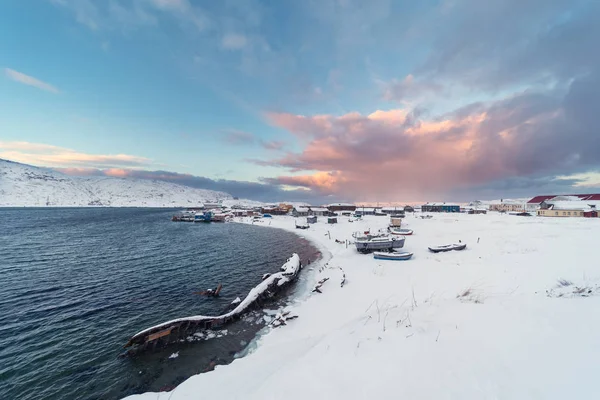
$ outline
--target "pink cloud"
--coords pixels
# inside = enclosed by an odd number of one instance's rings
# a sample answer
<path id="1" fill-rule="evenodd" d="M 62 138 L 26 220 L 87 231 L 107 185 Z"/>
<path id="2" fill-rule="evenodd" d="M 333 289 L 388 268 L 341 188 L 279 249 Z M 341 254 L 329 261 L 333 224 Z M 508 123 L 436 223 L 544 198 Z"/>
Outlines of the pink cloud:
<path id="1" fill-rule="evenodd" d="M 92 154 L 80 152 L 70 149 L 52 145 L 19 141 L 0 141 L 0 158 L 2 158 L 27 164 L 80 169 L 101 167 L 106 168 L 125 166 L 130 167 L 142 167 L 152 165 L 152 161 L 148 158 L 124 154 L 104 155 L 106 154 Z"/>
<path id="2" fill-rule="evenodd" d="M 507 108 L 516 99 L 508 99 L 483 109 L 476 108 L 462 116 L 460 112 L 439 119 L 420 120 L 404 109 L 378 110 L 366 115 L 351 113 L 339 116 L 327 115 L 304 116 L 287 113 L 268 113 L 267 118 L 272 125 L 289 131 L 306 143 L 301 153 L 289 153 L 266 164 L 287 168 L 294 173 L 306 171 L 309 175 L 272 177 L 268 182 L 308 188 L 325 193 L 333 193 L 357 199 L 393 199 L 401 196 L 415 198 L 486 183 L 498 179 L 529 173 L 541 168 L 533 164 L 539 159 L 538 154 L 528 163 L 526 159 L 528 144 L 544 137 L 546 127 L 560 121 L 562 114 L 558 107 L 538 108 Z"/>

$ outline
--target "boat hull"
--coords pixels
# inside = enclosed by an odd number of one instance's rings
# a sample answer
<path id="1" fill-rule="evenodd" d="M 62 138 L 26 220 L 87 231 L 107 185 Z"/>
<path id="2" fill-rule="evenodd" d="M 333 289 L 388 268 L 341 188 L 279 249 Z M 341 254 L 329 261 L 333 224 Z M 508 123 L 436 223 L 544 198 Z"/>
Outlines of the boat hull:
<path id="1" fill-rule="evenodd" d="M 413 255 L 414 254 L 409 252 L 395 253 L 375 252 L 373 253 L 374 259 L 383 260 L 387 260 L 402 261 L 409 260 Z"/>
<path id="2" fill-rule="evenodd" d="M 390 229 L 390 233 L 393 235 L 405 236 L 409 236 L 413 234 L 413 231 L 409 229 Z"/>
<path id="3" fill-rule="evenodd" d="M 460 251 L 466 249 L 467 244 L 452 244 L 454 245 L 449 245 L 433 247 L 429 247 L 429 250 L 434 253 L 444 252 L 453 251 Z"/>

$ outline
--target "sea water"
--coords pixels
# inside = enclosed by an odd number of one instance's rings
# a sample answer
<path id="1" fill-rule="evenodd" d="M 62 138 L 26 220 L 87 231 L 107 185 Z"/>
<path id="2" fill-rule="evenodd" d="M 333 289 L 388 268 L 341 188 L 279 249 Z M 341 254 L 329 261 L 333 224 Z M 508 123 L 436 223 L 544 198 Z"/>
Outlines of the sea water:
<path id="1" fill-rule="evenodd" d="M 275 272 L 296 251 L 304 262 L 318 258 L 318 251 L 305 240 L 289 232 L 233 223 L 195 224 L 169 221 L 174 210 L 85 208 L 69 209 L 46 209 L 0 209 L 0 399 L 118 399 L 130 394 L 170 389 L 192 375 L 232 361 L 235 354 L 242 351 L 266 323 L 265 314 L 257 311 L 209 336 L 199 334 L 182 343 L 128 357 L 121 357 L 124 345 L 132 335 L 145 328 L 177 317 L 220 314 L 236 297 L 242 298 L 260 281 L 263 274 Z M 195 293 L 220 284 L 224 286 L 219 298 L 201 297 Z M 260 224 L 269 225 L 267 218 Z"/>

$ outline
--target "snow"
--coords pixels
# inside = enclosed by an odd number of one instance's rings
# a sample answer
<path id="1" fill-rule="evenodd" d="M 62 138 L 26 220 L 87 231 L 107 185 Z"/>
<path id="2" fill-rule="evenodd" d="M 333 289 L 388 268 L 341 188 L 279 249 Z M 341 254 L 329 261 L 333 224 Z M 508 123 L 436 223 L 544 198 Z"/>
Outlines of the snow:
<path id="1" fill-rule="evenodd" d="M 178 357 L 179 357 L 179 352 L 175 352 L 177 353 L 172 353 L 168 358 L 170 359 L 174 359 Z"/>
<path id="2" fill-rule="evenodd" d="M 162 181 L 141 179 L 102 177 L 87 177 L 69 176 L 53 170 L 16 163 L 0 159 L 0 207 L 34 207 L 57 206 L 66 207 L 99 206 L 122 207 L 196 207 L 208 202 L 215 202 L 231 199 L 230 195 L 226 193 L 194 188 Z"/>
<path id="3" fill-rule="evenodd" d="M 324 251 L 323 263 L 313 263 L 313 272 L 305 271 L 309 291 L 321 279 L 332 278 L 321 287 L 321 292 L 303 296 L 288 309 L 300 317 L 260 337 L 258 344 L 250 354 L 212 372 L 191 377 L 171 392 L 141 394 L 129 399 L 196 399 L 199 395 L 231 399 L 429 399 L 542 399 L 595 398 L 598 392 L 596 378 L 600 370 L 597 351 L 600 345 L 600 295 L 600 265 L 597 261 L 596 248 L 600 219 L 520 217 L 494 213 L 486 215 L 442 214 L 426 220 L 409 215 L 403 223 L 415 233 L 406 239 L 405 250 L 415 253 L 411 260 L 403 262 L 376 260 L 370 255 L 357 254 L 354 246 L 334 241 L 352 240 L 352 231 L 375 231 L 386 226 L 389 219 L 374 216 L 350 223 L 340 216 L 337 226 L 319 222 L 300 233 Z M 428 246 L 459 241 L 468 244 L 467 250 L 434 254 L 427 251 Z M 270 226 L 295 232 L 293 218 L 275 216 Z M 342 288 L 338 283 L 342 273 L 346 280 Z"/>

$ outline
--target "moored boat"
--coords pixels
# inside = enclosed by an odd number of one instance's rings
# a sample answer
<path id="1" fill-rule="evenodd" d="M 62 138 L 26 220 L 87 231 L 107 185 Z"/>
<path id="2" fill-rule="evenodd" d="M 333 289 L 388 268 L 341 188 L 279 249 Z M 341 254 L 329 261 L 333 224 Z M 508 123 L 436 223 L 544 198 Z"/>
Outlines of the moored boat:
<path id="1" fill-rule="evenodd" d="M 394 228 L 390 227 L 389 230 L 390 233 L 394 235 L 396 235 L 409 236 L 413 234 L 413 230 L 402 228 Z"/>
<path id="2" fill-rule="evenodd" d="M 194 222 L 210 222 L 213 214 L 209 211 L 205 211 L 207 212 L 196 213 L 194 217 Z"/>
<path id="3" fill-rule="evenodd" d="M 374 259 L 385 260 L 399 260 L 397 261 L 409 260 L 413 255 L 413 253 L 409 252 L 373 252 Z"/>
<path id="4" fill-rule="evenodd" d="M 403 237 L 381 236 L 375 237 L 368 236 L 363 237 L 358 237 L 355 242 L 356 250 L 362 253 L 369 253 L 373 251 L 381 250 L 385 250 L 390 251 L 394 249 L 402 248 L 405 242 L 405 238 Z"/>
<path id="5" fill-rule="evenodd" d="M 429 247 L 429 250 L 434 253 L 451 251 L 455 250 L 458 251 L 463 250 L 465 249 L 467 245 L 465 244 L 459 243 L 457 244 L 453 244 L 437 246 Z"/>

